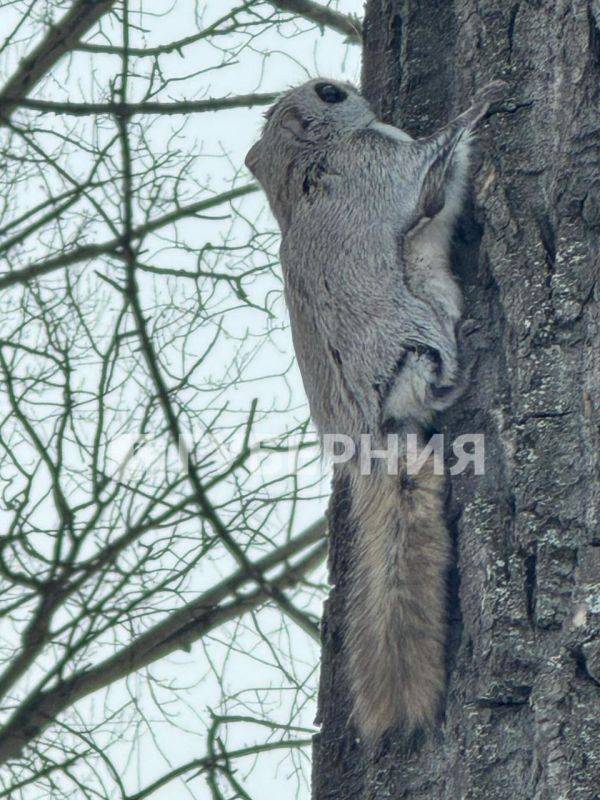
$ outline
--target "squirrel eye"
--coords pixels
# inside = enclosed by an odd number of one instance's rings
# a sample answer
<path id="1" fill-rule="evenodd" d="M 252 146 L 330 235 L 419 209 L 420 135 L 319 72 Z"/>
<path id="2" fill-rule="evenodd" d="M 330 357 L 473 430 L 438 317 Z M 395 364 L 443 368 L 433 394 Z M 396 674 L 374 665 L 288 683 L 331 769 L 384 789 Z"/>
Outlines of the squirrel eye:
<path id="1" fill-rule="evenodd" d="M 337 103 L 341 102 L 347 98 L 347 93 L 335 85 L 328 83 L 320 83 L 315 85 L 315 90 L 320 99 L 327 103 Z"/>

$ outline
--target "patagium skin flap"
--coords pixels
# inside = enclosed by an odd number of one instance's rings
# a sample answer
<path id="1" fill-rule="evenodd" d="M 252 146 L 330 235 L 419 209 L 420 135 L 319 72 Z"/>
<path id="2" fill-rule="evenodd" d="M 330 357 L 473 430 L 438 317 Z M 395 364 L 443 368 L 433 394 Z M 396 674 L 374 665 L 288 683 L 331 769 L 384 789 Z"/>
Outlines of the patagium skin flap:
<path id="1" fill-rule="evenodd" d="M 461 293 L 449 267 L 450 240 L 467 192 L 472 131 L 493 102 L 502 98 L 507 87 L 501 80 L 487 85 L 476 97 L 470 108 L 434 135 L 416 140 L 397 128 L 378 121 L 368 103 L 352 85 L 318 77 L 288 92 L 268 111 L 262 135 L 246 156 L 246 164 L 261 184 L 282 232 L 281 259 L 295 350 L 314 421 L 321 434 L 345 434 L 353 439 L 360 454 L 360 435 L 370 434 L 372 450 L 385 446 L 389 431 L 424 435 L 437 411 L 450 407 L 459 397 L 465 382 L 456 340 L 461 314 Z M 345 625 L 346 664 L 353 697 L 352 719 L 362 737 L 372 744 L 393 727 L 411 735 L 436 723 L 445 686 L 444 646 L 446 636 L 445 583 L 449 545 L 443 514 L 443 480 L 428 463 L 418 474 L 408 476 L 402 449 L 395 475 L 382 460 L 375 461 L 367 475 L 358 456 L 341 466 L 349 478 L 353 535 Z"/>

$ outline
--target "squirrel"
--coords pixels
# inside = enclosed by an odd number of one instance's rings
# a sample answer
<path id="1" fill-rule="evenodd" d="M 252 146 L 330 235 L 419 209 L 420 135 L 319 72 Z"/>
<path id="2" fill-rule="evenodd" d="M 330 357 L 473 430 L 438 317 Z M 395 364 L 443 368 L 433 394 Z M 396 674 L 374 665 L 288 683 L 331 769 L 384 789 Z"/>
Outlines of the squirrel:
<path id="1" fill-rule="evenodd" d="M 287 92 L 267 111 L 263 133 L 244 161 L 263 188 L 282 233 L 280 254 L 294 346 L 313 419 L 321 436 L 343 434 L 351 438 L 360 453 L 361 436 L 370 435 L 375 446 L 382 446 L 390 432 L 411 432 L 423 438 L 438 411 L 448 408 L 464 390 L 464 372 L 459 359 L 461 292 L 451 272 L 449 260 L 452 231 L 465 201 L 473 129 L 506 90 L 504 81 L 493 81 L 477 94 L 470 108 L 430 137 L 415 139 L 396 127 L 379 121 L 364 97 L 350 84 L 317 78 Z M 446 580 L 450 547 L 444 516 L 444 478 L 427 465 L 417 475 L 409 475 L 402 452 L 395 476 L 378 461 L 366 475 L 357 456 L 338 466 L 348 478 L 353 536 L 344 626 L 344 644 L 353 705 L 351 717 L 364 740 L 373 743 L 394 727 L 409 737 L 432 728 L 439 716 L 445 686 Z"/>

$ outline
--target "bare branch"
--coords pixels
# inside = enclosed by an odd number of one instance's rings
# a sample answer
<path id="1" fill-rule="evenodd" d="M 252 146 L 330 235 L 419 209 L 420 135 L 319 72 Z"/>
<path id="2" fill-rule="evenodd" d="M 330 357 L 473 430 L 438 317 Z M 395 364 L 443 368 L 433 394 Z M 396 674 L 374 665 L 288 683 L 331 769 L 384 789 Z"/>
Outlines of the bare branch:
<path id="1" fill-rule="evenodd" d="M 345 35 L 347 43 L 358 44 L 362 43 L 362 26 L 357 17 L 344 14 L 315 2 L 311 0 L 266 0 L 276 9 L 289 12 L 303 17 L 323 27 L 329 28 Z"/>
<path id="2" fill-rule="evenodd" d="M 125 116 L 129 117 L 140 114 L 149 115 L 171 115 L 210 112 L 269 104 L 279 97 L 279 93 L 255 93 L 222 98 L 209 98 L 205 100 L 193 101 L 183 100 L 169 103 L 155 102 L 129 103 L 63 103 L 25 98 L 18 101 L 18 107 L 29 109 L 45 113 L 52 113 L 60 115 L 80 116 L 97 115 Z"/>
<path id="3" fill-rule="evenodd" d="M 331 0 L 235 0 L 224 9 L 175 0 L 162 10 L 128 0 L 66 0 L 45 4 L 32 0 L 8 0 L 6 40 L 0 49 L 6 68 L 0 82 L 0 127 L 4 128 L 0 201 L 0 287 L 4 288 L 0 375 L 9 403 L 0 417 L 1 610 L 9 635 L 0 657 L 0 697 L 5 714 L 0 727 L 0 798 L 34 794 L 70 798 L 149 800 L 201 774 L 213 799 L 254 796 L 250 778 L 258 760 L 286 762 L 284 795 L 294 779 L 298 795 L 308 784 L 308 751 L 318 668 L 316 649 L 296 628 L 319 641 L 318 615 L 325 591 L 326 522 L 321 519 L 297 537 L 298 524 L 321 508 L 327 489 L 286 335 L 276 232 L 258 197 L 240 202 L 260 187 L 242 174 L 243 148 L 234 109 L 258 122 L 263 108 L 277 99 L 281 62 L 289 57 L 299 81 L 312 48 L 336 47 L 355 73 L 361 52 L 342 41 L 360 41 L 360 22 L 330 9 Z M 233 731 L 222 726 L 240 722 L 268 727 L 268 734 L 227 744 Z M 212 76 L 227 67 L 227 87 L 220 92 Z M 224 129 L 210 112 L 229 109 Z M 135 770 L 159 757 L 163 768 Z M 179 735 L 194 749 L 183 758 Z M 194 745 L 209 727 L 205 749 Z"/>
<path id="4" fill-rule="evenodd" d="M 0 764 L 18 756 L 27 744 L 38 737 L 59 714 L 82 698 L 127 676 L 183 647 L 188 647 L 219 626 L 263 604 L 270 599 L 270 592 L 263 588 L 258 588 L 226 604 L 219 605 L 215 608 L 212 604 L 212 590 L 148 630 L 128 646 L 109 658 L 58 683 L 54 688 L 34 693 L 15 713 L 0 733 Z M 296 564 L 287 568 L 269 584 L 272 589 L 280 591 L 294 587 L 302 577 L 321 563 L 326 554 L 327 544 L 323 543 L 314 548 Z M 244 569 L 239 573 L 241 585 L 253 578 Z M 264 564 L 259 561 L 252 566 L 262 574 Z M 184 627 L 180 623 L 187 613 L 189 617 Z"/>
<path id="5" fill-rule="evenodd" d="M 143 47 L 128 47 L 129 56 L 144 57 L 152 57 L 175 52 L 181 55 L 184 48 L 201 40 L 214 37 L 227 35 L 236 30 L 238 26 L 235 21 L 238 14 L 252 8 L 256 0 L 246 0 L 248 1 L 234 8 L 211 24 L 194 34 L 162 45 Z M 103 45 L 90 42 L 80 43 L 72 49 L 80 51 L 103 54 L 122 55 L 122 48 L 110 45 Z M 227 27 L 221 27 L 226 21 L 230 23 Z"/>
<path id="6" fill-rule="evenodd" d="M 59 269 L 104 255 L 117 254 L 122 246 L 122 239 L 118 237 L 101 243 L 85 245 L 67 251 L 47 260 L 35 263 L 21 269 L 0 275 L 0 290 L 20 283 L 23 284 Z M 133 228 L 132 233 L 133 240 L 138 240 L 148 234 L 186 217 L 193 216 L 214 207 L 254 192 L 259 188 L 257 184 L 252 183 L 220 194 L 210 198 L 180 207 L 173 211 Z"/>
<path id="7" fill-rule="evenodd" d="M 136 275 L 136 258 L 132 243 L 133 233 L 131 222 L 130 168 L 126 118 L 121 118 L 123 162 L 124 225 L 125 229 L 122 244 L 127 273 L 127 285 L 125 290 L 137 329 L 137 333 L 148 372 L 156 389 L 157 398 L 164 415 L 167 429 L 174 445 L 178 446 L 182 439 L 182 430 L 171 399 L 171 394 L 162 372 L 154 345 L 148 332 Z M 190 454 L 188 458 L 187 472 L 197 506 L 202 518 L 207 521 L 217 537 L 237 563 L 280 608 L 304 630 L 319 641 L 318 626 L 304 614 L 298 610 L 280 589 L 269 582 L 262 573 L 248 558 L 208 498 L 206 488 L 201 480 L 196 466 Z"/>
<path id="8" fill-rule="evenodd" d="M 193 760 L 172 770 L 137 793 L 128 796 L 127 800 L 144 800 L 173 780 L 193 770 L 197 770 L 198 774 L 212 767 L 218 766 L 227 760 L 241 758 L 265 752 L 276 750 L 306 747 L 312 745 L 312 738 L 304 738 L 269 742 L 229 751 L 224 755 L 207 756 Z"/>
<path id="9" fill-rule="evenodd" d="M 20 62 L 16 70 L 0 91 L 0 107 L 2 111 L 0 127 L 13 110 L 17 101 L 27 95 L 64 55 L 73 49 L 78 40 L 83 36 L 114 6 L 115 0 L 77 0 L 70 10 L 62 17 L 56 25 L 51 26 L 42 40 L 32 52 Z"/>

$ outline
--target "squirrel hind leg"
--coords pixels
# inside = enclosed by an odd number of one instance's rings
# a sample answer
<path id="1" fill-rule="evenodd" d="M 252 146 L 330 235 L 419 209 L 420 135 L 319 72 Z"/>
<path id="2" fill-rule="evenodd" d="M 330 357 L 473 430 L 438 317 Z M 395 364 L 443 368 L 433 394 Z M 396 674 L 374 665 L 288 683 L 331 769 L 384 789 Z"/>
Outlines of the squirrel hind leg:
<path id="1" fill-rule="evenodd" d="M 427 355 L 412 350 L 405 353 L 399 365 L 399 371 L 390 383 L 388 392 L 382 404 L 382 429 L 393 427 L 394 424 L 408 430 L 413 429 L 419 429 L 430 424 L 432 419 L 432 411 L 428 404 L 429 387 L 434 376 L 435 366 Z"/>
<path id="2" fill-rule="evenodd" d="M 383 433 L 397 432 L 399 428 L 405 432 L 426 430 L 431 426 L 436 412 L 444 410 L 452 405 L 464 392 L 470 375 L 460 376 L 455 365 L 451 363 L 451 369 L 443 370 L 440 354 L 425 350 L 407 352 L 402 360 L 400 369 L 390 385 L 388 393 L 382 405 L 381 420 L 381 429 Z"/>

